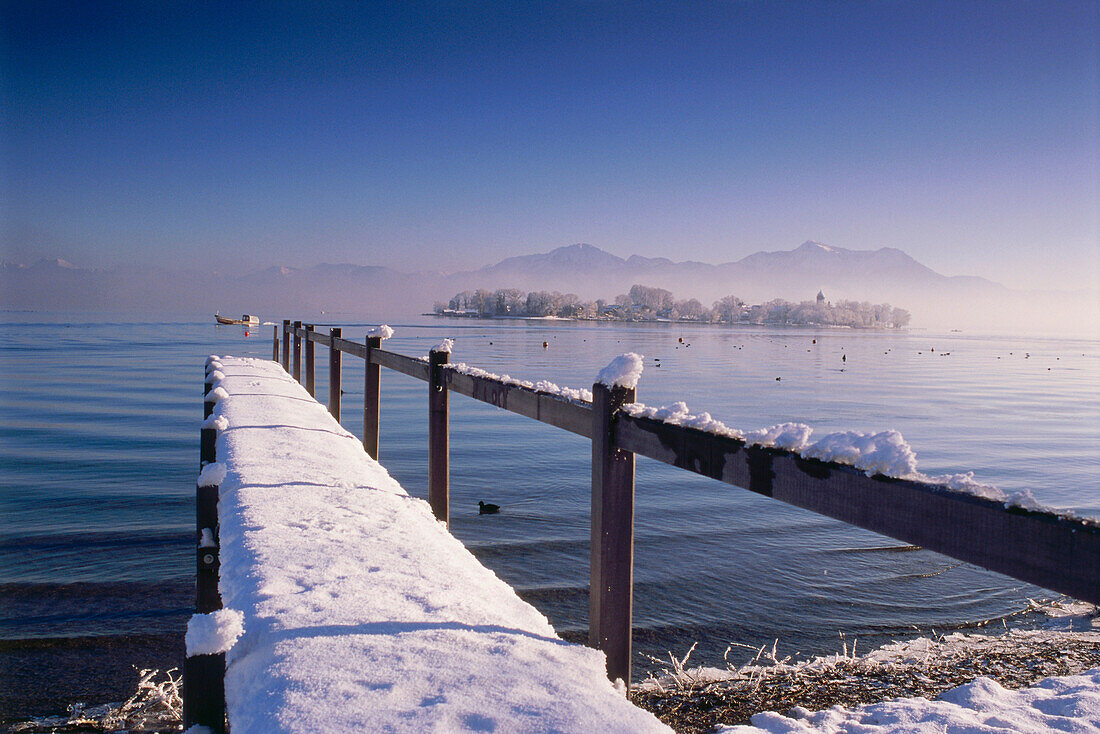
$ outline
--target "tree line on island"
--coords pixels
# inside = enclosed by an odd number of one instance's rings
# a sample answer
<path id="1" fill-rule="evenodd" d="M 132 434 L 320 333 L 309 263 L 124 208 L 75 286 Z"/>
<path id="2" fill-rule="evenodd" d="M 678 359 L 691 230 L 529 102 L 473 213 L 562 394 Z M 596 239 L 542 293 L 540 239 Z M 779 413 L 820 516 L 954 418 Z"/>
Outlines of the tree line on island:
<path id="1" fill-rule="evenodd" d="M 525 293 L 517 289 L 467 290 L 457 294 L 447 303 L 435 302 L 434 311 L 436 315 L 479 318 L 517 318 L 554 317 L 579 320 L 637 321 L 665 321 L 765 325 L 812 325 L 863 328 L 903 328 L 910 323 L 909 311 L 886 304 L 851 301 L 828 302 L 820 291 L 814 301 L 791 302 L 776 298 L 763 304 L 749 305 L 735 295 L 724 296 L 708 308 L 695 298 L 677 301 L 669 290 L 636 284 L 613 300 L 583 301 L 572 293 L 537 291 Z"/>

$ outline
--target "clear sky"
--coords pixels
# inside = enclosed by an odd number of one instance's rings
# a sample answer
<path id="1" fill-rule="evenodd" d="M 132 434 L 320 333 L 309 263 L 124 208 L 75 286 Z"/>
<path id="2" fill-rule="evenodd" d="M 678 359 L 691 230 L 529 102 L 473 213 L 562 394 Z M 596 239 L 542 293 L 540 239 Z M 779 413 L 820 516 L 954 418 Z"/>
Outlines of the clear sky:
<path id="1" fill-rule="evenodd" d="M 760 250 L 792 249 L 808 238 L 858 250 L 897 246 L 940 273 L 983 275 L 1013 286 L 1079 287 L 1100 285 L 1099 2 L 1078 1 L 670 2 L 485 3 L 71 2 L 1 0 L 2 257 L 26 262 L 45 255 L 95 267 L 137 263 L 256 267 L 342 262 L 449 271 L 478 267 L 506 257 L 584 241 L 615 253 L 726 262 Z"/>

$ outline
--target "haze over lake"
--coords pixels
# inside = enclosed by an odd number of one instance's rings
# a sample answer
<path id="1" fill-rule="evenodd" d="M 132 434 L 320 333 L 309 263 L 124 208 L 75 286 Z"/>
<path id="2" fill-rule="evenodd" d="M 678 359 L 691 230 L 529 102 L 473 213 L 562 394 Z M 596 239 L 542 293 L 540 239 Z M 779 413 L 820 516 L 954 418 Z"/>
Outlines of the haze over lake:
<path id="1" fill-rule="evenodd" d="M 934 271 L 894 247 L 859 251 L 808 240 L 793 250 L 754 253 L 737 261 L 718 264 L 636 256 L 620 257 L 587 243 L 558 247 L 548 252 L 510 257 L 474 270 L 446 273 L 369 265 L 321 263 L 315 266 L 233 270 L 129 267 L 93 271 L 62 260 L 41 260 L 32 264 L 0 263 L 0 305 L 13 310 L 78 310 L 92 312 L 128 308 L 147 313 L 202 313 L 205 305 L 228 313 L 319 312 L 330 314 L 367 314 L 380 319 L 424 313 L 460 292 L 515 290 L 523 292 L 558 292 L 577 302 L 613 302 L 636 286 L 667 289 L 679 301 L 697 300 L 707 310 L 723 299 L 733 298 L 757 305 L 781 298 L 795 303 L 811 301 L 821 292 L 830 302 L 885 303 L 911 313 L 913 327 L 1079 336 L 1100 334 L 1100 291 L 1017 290 L 975 275 L 948 277 Z"/>

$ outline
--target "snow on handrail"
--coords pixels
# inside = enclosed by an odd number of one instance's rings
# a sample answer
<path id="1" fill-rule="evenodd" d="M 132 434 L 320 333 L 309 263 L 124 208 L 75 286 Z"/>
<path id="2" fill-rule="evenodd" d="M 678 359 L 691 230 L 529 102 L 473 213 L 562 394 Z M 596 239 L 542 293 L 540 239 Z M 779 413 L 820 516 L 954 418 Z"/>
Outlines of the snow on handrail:
<path id="1" fill-rule="evenodd" d="M 625 412 L 621 413 L 612 432 L 616 447 L 700 474 L 888 536 L 1093 603 L 1100 603 L 1100 522 L 1074 517 L 1050 508 L 1027 507 L 954 488 L 949 484 L 875 475 L 846 464 L 805 457 L 796 450 L 750 445 L 744 438 Z"/>

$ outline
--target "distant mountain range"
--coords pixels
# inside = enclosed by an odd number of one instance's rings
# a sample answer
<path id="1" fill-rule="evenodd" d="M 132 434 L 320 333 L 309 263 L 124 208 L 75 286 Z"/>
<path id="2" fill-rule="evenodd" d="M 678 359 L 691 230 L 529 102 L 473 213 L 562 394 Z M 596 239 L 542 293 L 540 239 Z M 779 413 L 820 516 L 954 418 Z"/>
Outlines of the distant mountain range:
<path id="1" fill-rule="evenodd" d="M 756 253 L 736 261 L 715 265 L 693 261 L 675 262 L 666 258 L 646 258 L 635 255 L 624 259 L 584 243 L 558 248 L 548 253 L 509 258 L 474 272 L 456 274 L 453 278 L 482 287 L 511 287 L 575 292 L 584 299 L 599 296 L 610 299 L 637 283 L 665 288 L 682 298 L 695 297 L 707 303 L 732 293 L 752 303 L 778 297 L 796 301 L 812 299 L 820 288 L 832 299 L 888 301 L 904 307 L 907 301 L 922 301 L 933 295 L 992 295 L 1007 291 L 1002 285 L 980 278 L 942 276 L 896 248 L 883 248 L 872 251 L 844 249 L 809 240 L 794 250 Z"/>
<path id="2" fill-rule="evenodd" d="M 813 299 L 819 289 L 832 301 L 846 299 L 889 303 L 911 310 L 918 325 L 926 313 L 956 318 L 1023 300 L 1023 294 L 983 278 L 942 276 L 898 249 L 854 250 L 808 241 L 793 250 L 755 253 L 739 260 L 718 264 L 632 256 L 625 259 L 585 243 L 562 247 L 544 253 L 510 257 L 477 270 L 455 273 L 404 272 L 386 267 L 326 263 L 309 268 L 274 267 L 247 273 L 185 271 L 151 268 L 83 269 L 63 260 L 43 260 L 29 266 L 0 262 L 0 308 L 23 310 L 118 310 L 251 312 L 270 318 L 323 311 L 385 318 L 430 310 L 434 301 L 446 301 L 461 290 L 509 288 L 575 293 L 584 300 L 613 299 L 636 283 L 669 289 L 679 299 L 694 297 L 707 304 L 732 293 L 751 303 L 777 298 L 797 301 Z"/>

